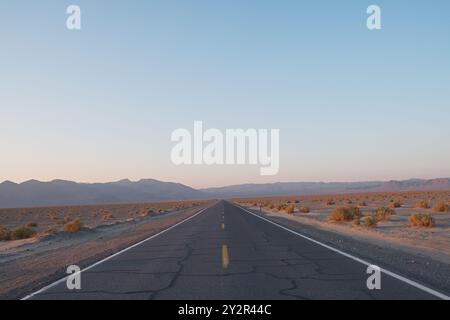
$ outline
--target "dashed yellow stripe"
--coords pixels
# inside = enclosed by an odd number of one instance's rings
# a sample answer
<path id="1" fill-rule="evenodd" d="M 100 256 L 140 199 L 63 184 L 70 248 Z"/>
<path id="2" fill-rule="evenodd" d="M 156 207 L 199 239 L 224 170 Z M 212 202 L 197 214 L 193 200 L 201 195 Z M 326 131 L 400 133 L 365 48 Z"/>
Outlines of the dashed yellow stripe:
<path id="1" fill-rule="evenodd" d="M 229 256 L 228 249 L 227 245 L 223 245 L 222 248 L 222 267 L 226 269 L 229 265 Z"/>
<path id="2" fill-rule="evenodd" d="M 224 230 L 225 230 L 225 225 L 223 222 L 221 225 L 221 229 Z"/>

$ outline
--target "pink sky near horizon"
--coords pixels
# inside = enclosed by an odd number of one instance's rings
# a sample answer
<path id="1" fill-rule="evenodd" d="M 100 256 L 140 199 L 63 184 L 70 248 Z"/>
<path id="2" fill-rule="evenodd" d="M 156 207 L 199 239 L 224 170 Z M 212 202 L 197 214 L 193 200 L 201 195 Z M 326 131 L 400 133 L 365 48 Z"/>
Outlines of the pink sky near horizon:
<path id="1" fill-rule="evenodd" d="M 142 179 L 154 179 L 162 181 L 180 183 L 197 189 L 215 187 L 222 187 L 231 185 L 248 184 L 256 183 L 257 184 L 283 182 L 355 182 L 378 181 L 403 180 L 416 179 L 426 179 L 449 178 L 450 175 L 435 175 L 431 174 L 427 175 L 395 175 L 387 177 L 368 176 L 362 179 L 356 176 L 341 176 L 343 177 L 336 176 L 329 179 L 323 179 L 318 176 L 316 177 L 312 176 L 286 177 L 281 174 L 277 176 L 279 178 L 269 177 L 257 176 L 243 172 L 240 173 L 241 179 L 237 179 L 229 174 L 217 175 L 211 181 L 211 172 L 206 172 L 200 174 L 198 172 L 189 174 L 179 180 L 175 174 L 141 176 L 136 175 L 110 176 L 97 176 L 93 177 L 73 176 L 41 176 L 37 175 L 28 177 L 8 178 L 1 177 L 0 182 L 9 181 L 16 183 L 22 183 L 31 180 L 36 180 L 46 182 L 56 180 L 63 180 L 72 181 L 80 183 L 101 183 L 114 182 L 126 179 L 133 181 L 138 181 Z"/>

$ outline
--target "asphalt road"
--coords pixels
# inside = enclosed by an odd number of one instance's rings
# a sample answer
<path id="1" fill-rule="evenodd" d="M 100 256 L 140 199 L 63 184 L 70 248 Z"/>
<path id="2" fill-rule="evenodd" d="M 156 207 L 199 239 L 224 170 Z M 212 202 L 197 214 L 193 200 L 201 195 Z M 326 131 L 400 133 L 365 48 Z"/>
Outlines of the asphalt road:
<path id="1" fill-rule="evenodd" d="M 32 299 L 186 299 L 191 300 L 202 299 L 206 300 L 217 299 L 249 300 L 256 299 L 437 299 L 433 295 L 389 275 L 381 274 L 381 290 L 368 290 L 366 283 L 368 277 L 367 266 L 252 215 L 231 203 L 221 201 L 193 218 L 152 239 L 97 265 L 90 269 L 81 273 L 81 290 L 68 290 L 64 281 L 33 296 Z"/>

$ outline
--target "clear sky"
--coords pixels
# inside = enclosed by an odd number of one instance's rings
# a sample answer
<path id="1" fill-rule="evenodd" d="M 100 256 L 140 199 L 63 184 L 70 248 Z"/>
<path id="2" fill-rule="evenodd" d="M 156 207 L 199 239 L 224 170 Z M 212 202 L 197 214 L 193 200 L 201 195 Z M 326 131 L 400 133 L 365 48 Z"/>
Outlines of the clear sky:
<path id="1" fill-rule="evenodd" d="M 1 0 L 0 5 L 0 180 L 12 181 L 65 179 L 85 182 L 148 178 L 179 182 L 198 187 L 254 182 L 287 181 L 344 181 L 450 177 L 450 1 L 356 0 L 329 1 L 221 0 L 101 1 L 97 0 L 43 1 Z M 208 128 L 279 128 L 281 137 L 280 173 L 276 176 L 260 177 L 259 166 L 174 166 L 170 160 L 171 132 L 177 128 L 192 128 L 194 120 L 202 120 Z M 82 8 L 82 31 L 68 31 L 65 25 L 66 7 L 76 3 Z M 382 8 L 382 31 L 369 31 L 366 27 L 366 7 L 375 3 Z"/>

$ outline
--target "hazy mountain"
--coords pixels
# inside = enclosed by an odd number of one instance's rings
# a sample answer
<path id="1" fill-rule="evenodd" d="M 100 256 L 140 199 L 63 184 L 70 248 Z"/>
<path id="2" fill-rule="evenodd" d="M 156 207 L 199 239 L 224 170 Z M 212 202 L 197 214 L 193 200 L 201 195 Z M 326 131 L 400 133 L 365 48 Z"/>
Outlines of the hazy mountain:
<path id="1" fill-rule="evenodd" d="M 450 177 L 443 179 L 433 179 L 429 180 L 415 179 L 400 181 L 391 181 L 385 182 L 381 181 L 369 182 L 343 182 L 339 183 L 309 182 L 292 182 L 264 184 L 246 184 L 215 188 L 202 189 L 202 191 L 211 195 L 223 197 L 240 197 L 263 196 L 290 195 L 304 195 L 334 193 L 367 192 L 400 191 L 423 190 L 435 190 L 450 189 Z"/>
<path id="2" fill-rule="evenodd" d="M 163 200 L 177 200 L 201 198 L 205 198 L 205 194 L 199 191 L 184 185 L 176 183 L 164 182 L 149 179 L 136 182 L 125 180 L 108 183 L 96 183 L 92 184 L 71 182 L 71 181 L 56 180 L 49 182 L 43 182 L 32 180 L 19 184 L 7 181 L 0 184 L 0 208 L 7 208 L 43 206 L 118 203 L 141 202 Z"/>
<path id="3" fill-rule="evenodd" d="M 261 184 L 246 184 L 216 188 L 210 188 L 198 190 L 178 183 L 163 182 L 150 179 L 133 182 L 129 180 L 107 183 L 96 183 L 90 184 L 59 180 L 48 182 L 43 182 L 32 180 L 19 184 L 7 181 L 0 184 L 0 208 L 10 208 L 44 206 L 98 204 L 115 203 L 125 203 L 170 200 L 200 199 L 216 197 L 238 197 L 317 194 L 336 193 L 425 190 L 435 190 L 450 189 L 450 178 L 428 180 L 414 179 L 401 181 L 375 182 L 347 182 L 335 183 L 313 182 L 296 182 Z"/>

